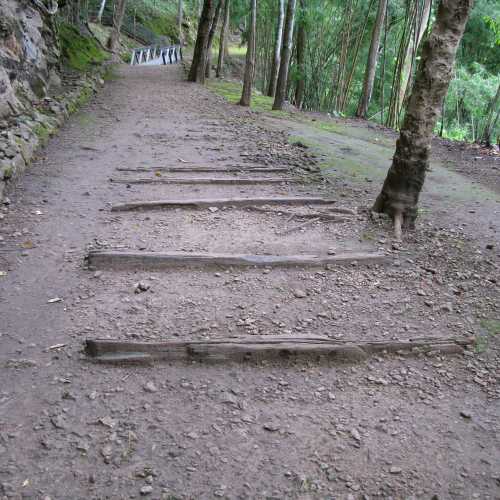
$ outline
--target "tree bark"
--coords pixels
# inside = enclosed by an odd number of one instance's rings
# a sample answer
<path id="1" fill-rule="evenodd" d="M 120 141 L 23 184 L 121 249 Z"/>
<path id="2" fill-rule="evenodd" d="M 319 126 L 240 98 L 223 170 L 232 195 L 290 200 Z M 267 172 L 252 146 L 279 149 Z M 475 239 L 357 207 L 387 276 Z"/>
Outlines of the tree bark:
<path id="1" fill-rule="evenodd" d="M 270 76 L 268 91 L 267 95 L 271 97 L 275 96 L 277 82 L 279 69 L 280 65 L 282 40 L 283 36 L 283 31 L 285 12 L 284 4 L 285 0 L 279 0 L 279 8 L 278 23 L 273 57 Z"/>
<path id="2" fill-rule="evenodd" d="M 481 139 L 486 145 L 491 146 L 491 136 L 498 118 L 498 111 L 495 119 L 495 111 L 499 110 L 500 98 L 500 83 L 495 95 L 488 105 L 485 115 L 486 116 L 486 120 Z"/>
<path id="3" fill-rule="evenodd" d="M 295 12 L 296 0 L 288 0 L 284 30 L 280 64 L 276 89 L 275 97 L 272 110 L 282 110 L 286 99 L 286 94 L 289 66 L 291 57 L 293 36 L 294 18 Z"/>
<path id="4" fill-rule="evenodd" d="M 182 26 L 183 24 L 183 0 L 178 0 L 178 9 L 177 18 L 178 32 L 178 36 L 179 44 L 181 44 L 182 46 L 183 40 Z"/>
<path id="5" fill-rule="evenodd" d="M 215 8 L 215 0 L 204 0 L 199 22 L 197 35 L 192 62 L 188 76 L 188 81 L 195 82 L 203 84 L 205 80 L 205 67 L 207 55 L 208 39 Z"/>
<path id="6" fill-rule="evenodd" d="M 106 4 L 106 0 L 101 0 L 100 8 L 99 9 L 97 18 L 97 22 L 101 24 L 102 22 L 102 18 L 104 10 Z"/>
<path id="7" fill-rule="evenodd" d="M 295 92 L 295 105 L 298 109 L 302 109 L 303 105 L 305 90 L 305 79 L 306 75 L 305 66 L 306 37 L 305 12 L 305 0 L 300 0 L 300 6 L 301 10 L 300 14 L 300 18 L 298 26 L 296 52 L 298 72 L 299 72 Z"/>
<path id="8" fill-rule="evenodd" d="M 220 78 L 222 74 L 224 65 L 224 59 L 227 48 L 227 38 L 229 25 L 230 15 L 230 0 L 225 0 L 224 4 L 223 23 L 220 34 L 219 47 L 218 60 L 216 72 L 216 77 Z"/>
<path id="9" fill-rule="evenodd" d="M 222 8 L 223 0 L 219 0 L 217 5 L 213 19 L 211 25 L 208 38 L 206 62 L 205 70 L 205 74 L 206 78 L 210 78 L 211 71 L 212 49 L 213 40 L 219 21 L 221 10 Z"/>
<path id="10" fill-rule="evenodd" d="M 366 69 L 363 86 L 363 89 L 356 114 L 357 117 L 366 118 L 373 90 L 381 35 L 387 8 L 387 0 L 379 0 L 378 9 L 376 18 L 372 33 L 372 37 L 368 56 Z"/>
<path id="11" fill-rule="evenodd" d="M 250 105 L 252 89 L 255 72 L 256 33 L 256 24 L 257 10 L 256 0 L 251 0 L 251 16 L 249 30 L 248 43 L 246 57 L 242 95 L 239 104 L 242 106 L 248 106 Z"/>
<path id="12" fill-rule="evenodd" d="M 429 156 L 432 133 L 441 110 L 442 103 L 447 91 L 452 75 L 456 51 L 461 39 L 473 4 L 473 0 L 441 0 L 437 13 L 436 20 L 431 33 L 423 47 L 421 60 L 412 92 L 408 102 L 404 121 L 396 147 L 396 151 L 381 192 L 372 208 L 376 212 L 388 214 L 394 220 L 396 238 L 400 238 L 402 225 L 412 228 L 416 220 L 419 197 L 429 165 Z"/>
<path id="13" fill-rule="evenodd" d="M 117 0 L 115 6 L 113 17 L 113 27 L 110 36 L 108 40 L 108 47 L 110 51 L 115 52 L 120 40 L 120 32 L 123 20 L 125 13 L 126 4 L 126 0 Z"/>

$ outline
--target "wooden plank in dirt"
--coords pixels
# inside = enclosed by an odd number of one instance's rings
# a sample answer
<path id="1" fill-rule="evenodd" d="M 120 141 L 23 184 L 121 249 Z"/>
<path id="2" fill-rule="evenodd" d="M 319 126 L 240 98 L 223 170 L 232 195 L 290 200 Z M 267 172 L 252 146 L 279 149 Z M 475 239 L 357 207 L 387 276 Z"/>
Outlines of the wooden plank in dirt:
<path id="1" fill-rule="evenodd" d="M 234 177 L 222 178 L 212 178 L 195 177 L 191 178 L 145 178 L 125 179 L 121 178 L 117 179 L 110 178 L 110 182 L 121 184 L 198 184 L 221 185 L 240 185 L 263 184 L 297 183 L 302 181 L 297 178 L 288 177 L 266 178 L 259 177 L 251 178 Z"/>
<path id="2" fill-rule="evenodd" d="M 201 209 L 211 207 L 244 207 L 270 205 L 285 205 L 289 206 L 294 205 L 331 205 L 337 202 L 333 199 L 314 197 L 255 197 L 253 198 L 229 198 L 207 199 L 171 199 L 147 201 L 139 201 L 113 205 L 110 211 L 128 211 L 142 209 L 169 209 L 176 208 Z"/>
<path id="3" fill-rule="evenodd" d="M 380 264 L 387 261 L 387 256 L 382 253 L 351 252 L 340 254 L 323 256 L 313 255 L 254 255 L 178 252 L 151 252 L 129 251 L 95 250 L 88 253 L 86 260 L 89 267 L 93 269 L 118 269 L 122 270 L 133 269 L 162 270 L 177 267 L 191 266 L 204 267 L 320 267 L 328 265 L 342 265 L 355 263 L 360 264 Z"/>
<path id="4" fill-rule="evenodd" d="M 232 337 L 208 340 L 167 340 L 150 342 L 104 339 L 86 339 L 86 352 L 89 357 L 101 362 L 135 362 L 159 360 L 174 361 L 254 361 L 266 359 L 295 359 L 300 357 L 319 358 L 344 361 L 357 361 L 366 359 L 370 355 L 378 353 L 397 353 L 401 352 L 455 354 L 463 353 L 464 347 L 474 345 L 474 338 L 435 338 L 431 337 L 388 341 L 373 340 L 353 341 L 340 341 L 321 336 L 270 336 Z"/>
<path id="5" fill-rule="evenodd" d="M 117 167 L 116 170 L 122 172 L 173 172 L 177 173 L 182 172 L 204 172 L 211 173 L 209 172 L 232 173 L 252 173 L 256 172 L 263 173 L 281 173 L 290 172 L 290 168 L 284 167 L 219 167 L 191 166 L 165 167 L 161 166 L 156 168 L 150 167 Z"/>

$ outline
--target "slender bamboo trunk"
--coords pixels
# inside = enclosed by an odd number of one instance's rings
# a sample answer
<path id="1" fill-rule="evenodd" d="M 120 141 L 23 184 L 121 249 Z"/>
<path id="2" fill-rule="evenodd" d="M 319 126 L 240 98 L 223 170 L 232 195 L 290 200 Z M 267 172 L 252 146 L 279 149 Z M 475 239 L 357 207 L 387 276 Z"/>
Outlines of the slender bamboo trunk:
<path id="1" fill-rule="evenodd" d="M 362 92 L 356 114 L 357 117 L 366 118 L 372 94 L 376 71 L 378 54 L 379 50 L 381 33 L 387 8 L 387 0 L 379 0 L 378 8 L 375 23 L 373 27 L 372 36 L 368 57 Z"/>
<path id="2" fill-rule="evenodd" d="M 119 43 L 120 39 L 120 33 L 123 20 L 125 13 L 126 4 L 126 0 L 117 0 L 115 5 L 115 9 L 113 17 L 113 28 L 111 32 L 110 36 L 108 40 L 108 47 L 110 51 L 115 52 Z"/>
<path id="3" fill-rule="evenodd" d="M 97 17 L 97 22 L 101 24 L 102 22 L 102 18 L 106 3 L 106 0 L 101 0 L 100 6 Z"/>
<path id="4" fill-rule="evenodd" d="M 251 16 L 249 30 L 248 45 L 247 50 L 242 95 L 239 104 L 242 106 L 249 106 L 251 101 L 252 87 L 255 74 L 255 63 L 256 41 L 256 28 L 257 6 L 257 0 L 251 0 Z"/>
<path id="5" fill-rule="evenodd" d="M 407 47 L 402 70 L 402 80 L 399 89 L 399 95 L 398 99 L 399 107 L 397 115 L 399 115 L 403 107 L 406 95 L 409 89 L 409 85 L 415 64 L 417 52 L 428 25 L 431 10 L 432 0 L 425 0 L 421 10 L 418 9 L 418 2 L 416 10 L 417 14 L 415 18 L 415 26 L 413 30 L 413 34 Z"/>
<path id="6" fill-rule="evenodd" d="M 221 10 L 222 8 L 223 0 L 219 0 L 212 21 L 209 33 L 207 47 L 207 54 L 205 70 L 205 74 L 206 78 L 210 78 L 211 74 L 212 56 L 212 46 L 214 37 L 216 32 L 220 17 Z"/>
<path id="7" fill-rule="evenodd" d="M 304 100 L 305 90 L 305 80 L 306 76 L 305 65 L 306 35 L 305 0 L 300 0 L 300 7 L 301 9 L 297 35 L 296 52 L 298 75 L 295 92 L 295 105 L 298 109 L 302 109 Z"/>
<path id="8" fill-rule="evenodd" d="M 286 94 L 288 79 L 288 74 L 292 48 L 293 34 L 294 20 L 296 0 L 288 0 L 285 23 L 284 28 L 283 41 L 281 53 L 281 58 L 276 87 L 276 92 L 272 110 L 282 110 L 286 99 Z"/>
<path id="9" fill-rule="evenodd" d="M 219 44 L 218 62 L 216 72 L 216 77 L 220 78 L 222 74 L 224 65 L 224 59 L 227 48 L 227 39 L 229 26 L 230 16 L 230 0 L 225 0 L 224 4 L 223 23 L 221 28 Z"/>
<path id="10" fill-rule="evenodd" d="M 183 33 L 182 29 L 183 21 L 183 0 L 178 0 L 177 24 L 178 28 L 178 38 L 179 44 L 183 45 Z"/>
<path id="11" fill-rule="evenodd" d="M 200 18 L 198 25 L 198 29 L 191 67 L 188 76 L 188 81 L 195 82 L 203 84 L 205 80 L 205 73 L 209 33 L 215 9 L 215 0 L 204 0 Z"/>
<path id="12" fill-rule="evenodd" d="M 271 68 L 269 84 L 267 95 L 271 97 L 275 96 L 278 74 L 280 66 L 281 54 L 281 49 L 283 41 L 283 32 L 285 13 L 285 0 L 279 0 L 279 10 L 278 21 L 273 58 Z"/>
<path id="13" fill-rule="evenodd" d="M 485 125 L 481 137 L 481 141 L 490 146 L 491 144 L 491 137 L 496 123 L 496 119 L 498 119 L 498 111 L 495 119 L 495 110 L 498 110 L 500 113 L 500 83 L 495 95 L 488 105 L 485 115 L 486 117 Z"/>
<path id="14" fill-rule="evenodd" d="M 413 227 L 415 222 L 419 197 L 429 165 L 430 146 L 434 127 L 439 116 L 443 100 L 447 92 L 452 75 L 456 51 L 464 32 L 465 26 L 473 4 L 473 0 L 441 0 L 431 34 L 424 43 L 421 61 L 411 95 L 409 99 L 403 124 L 393 160 L 382 189 L 373 207 L 374 212 L 385 212 L 393 218 L 396 238 L 401 235 L 401 226 Z"/>

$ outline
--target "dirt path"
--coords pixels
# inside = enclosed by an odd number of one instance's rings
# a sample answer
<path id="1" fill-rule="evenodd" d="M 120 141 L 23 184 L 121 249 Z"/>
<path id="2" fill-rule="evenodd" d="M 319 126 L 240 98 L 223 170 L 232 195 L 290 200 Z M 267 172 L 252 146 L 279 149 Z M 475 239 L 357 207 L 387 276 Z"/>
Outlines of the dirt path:
<path id="1" fill-rule="evenodd" d="M 299 223 L 288 216 L 240 209 L 110 212 L 111 204 L 162 198 L 319 195 L 334 196 L 342 206 L 353 208 L 366 204 L 366 193 L 339 175 L 330 182 L 260 186 L 132 185 L 109 183 L 109 177 L 169 178 L 179 174 L 116 172 L 115 167 L 152 167 L 185 164 L 299 166 L 315 164 L 307 151 L 289 144 L 285 134 L 262 123 L 255 113 L 230 105 L 199 86 L 183 83 L 180 68 L 123 68 L 88 107 L 73 118 L 41 154 L 40 158 L 12 192 L 0 228 L 0 497 L 44 499 L 199 498 L 385 498 L 494 499 L 500 496 L 500 416 L 498 308 L 498 250 L 457 229 L 440 229 L 440 221 L 429 220 L 401 246 L 393 246 L 384 221 L 371 222 L 362 210 L 350 223 L 316 223 L 283 236 L 282 231 Z M 321 334 L 337 339 L 398 338 L 480 335 L 483 353 L 452 357 L 377 356 L 360 365 L 306 362 L 216 365 L 168 363 L 147 367 L 115 367 L 92 364 L 81 354 L 82 341 L 87 337 L 147 339 L 172 338 L 208 339 L 230 335 Z M 84 269 L 83 260 L 88 248 L 256 253 L 319 253 L 383 249 L 390 256 L 391 266 L 354 266 L 326 269 L 178 269 L 166 272 L 116 271 L 95 272 Z M 136 294 L 138 281 L 150 288 Z"/>

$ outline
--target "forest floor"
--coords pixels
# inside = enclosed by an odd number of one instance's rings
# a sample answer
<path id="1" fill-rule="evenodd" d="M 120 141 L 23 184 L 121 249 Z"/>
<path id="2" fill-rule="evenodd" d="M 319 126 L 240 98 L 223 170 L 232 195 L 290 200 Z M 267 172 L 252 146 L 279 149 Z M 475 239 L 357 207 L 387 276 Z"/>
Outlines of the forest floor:
<path id="1" fill-rule="evenodd" d="M 365 124 L 259 113 L 235 106 L 205 88 L 184 82 L 181 67 L 121 67 L 116 77 L 50 141 L 28 173 L 11 189 L 9 204 L 1 209 L 0 231 L 0 498 L 67 499 L 175 498 L 336 499 L 386 498 L 493 499 L 500 498 L 500 316 L 498 308 L 499 193 L 486 169 L 474 177 L 462 176 L 463 158 L 438 143 L 424 193 L 417 230 L 395 245 L 387 219 L 370 220 L 368 208 L 379 190 L 393 150 L 394 135 Z M 378 355 L 360 363 L 307 360 L 240 364 L 156 363 L 152 366 L 110 366 L 91 363 L 81 350 L 85 338 L 156 339 L 210 339 L 232 335 L 320 335 L 342 340 L 477 336 L 477 348 L 455 356 Z M 180 268 L 163 272 L 87 270 L 83 260 L 89 248 L 273 254 L 325 254 L 347 250 L 383 250 L 389 257 L 388 265 L 354 265 L 324 268 L 222 269 Z M 358 211 L 345 223 L 316 222 L 295 231 L 301 219 L 284 214 L 292 208 L 278 207 L 279 213 L 226 209 L 110 212 L 111 203 L 168 198 L 318 195 L 336 198 L 339 205 Z M 165 178 L 189 174 L 116 172 L 116 168 L 190 165 L 247 165 L 290 166 L 305 182 L 257 186 L 129 185 L 109 182 L 109 178 Z M 308 173 L 303 167 L 320 167 L 324 178 Z M 498 170 L 494 159 L 482 160 Z"/>

